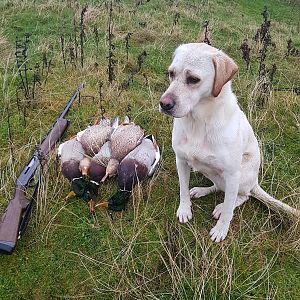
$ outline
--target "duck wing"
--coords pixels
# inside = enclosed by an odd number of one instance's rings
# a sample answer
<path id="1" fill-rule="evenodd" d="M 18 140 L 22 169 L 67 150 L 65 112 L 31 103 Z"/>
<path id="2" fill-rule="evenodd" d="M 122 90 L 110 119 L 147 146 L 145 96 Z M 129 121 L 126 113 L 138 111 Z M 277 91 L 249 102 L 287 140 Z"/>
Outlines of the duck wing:
<path id="1" fill-rule="evenodd" d="M 85 152 L 80 142 L 75 139 L 71 139 L 73 140 L 69 140 L 63 143 L 58 147 L 58 151 L 57 151 L 59 159 L 60 159 L 61 163 L 71 160 L 79 161 L 84 158 Z"/>
<path id="2" fill-rule="evenodd" d="M 160 150 L 158 144 L 157 144 L 155 139 L 153 135 L 149 135 L 144 138 L 146 139 L 150 139 L 152 142 L 155 153 L 154 158 L 153 162 L 152 160 L 151 168 L 149 169 L 148 176 L 151 177 L 157 169 L 159 165 L 161 159 Z"/>
<path id="3" fill-rule="evenodd" d="M 133 124 L 127 124 L 119 126 L 112 134 L 111 137 L 111 150 L 112 158 L 116 159 L 116 160 L 120 161 L 131 151 L 138 145 L 140 144 L 142 140 L 144 135 L 144 131 L 140 126 Z"/>
<path id="4" fill-rule="evenodd" d="M 107 141 L 101 148 L 99 152 L 93 157 L 93 161 L 94 160 L 98 163 L 106 167 L 111 157 L 111 142 L 109 141 Z"/>
<path id="5" fill-rule="evenodd" d="M 98 125 L 94 125 L 87 128 L 80 137 L 79 140 L 88 155 L 92 155 L 92 156 L 96 153 L 98 153 L 100 149 L 107 140 L 110 134 L 111 130 L 111 126 L 106 123 L 101 123 Z"/>

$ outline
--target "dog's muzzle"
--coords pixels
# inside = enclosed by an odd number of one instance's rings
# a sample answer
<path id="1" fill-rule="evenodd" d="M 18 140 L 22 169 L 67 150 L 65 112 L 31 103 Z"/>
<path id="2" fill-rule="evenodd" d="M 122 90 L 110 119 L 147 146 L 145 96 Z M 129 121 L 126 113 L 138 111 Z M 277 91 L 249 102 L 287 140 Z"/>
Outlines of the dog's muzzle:
<path id="1" fill-rule="evenodd" d="M 176 99 L 175 95 L 171 94 L 165 94 L 167 95 L 163 95 L 160 100 L 160 105 L 161 111 L 166 113 L 169 114 L 174 107 L 176 103 Z"/>

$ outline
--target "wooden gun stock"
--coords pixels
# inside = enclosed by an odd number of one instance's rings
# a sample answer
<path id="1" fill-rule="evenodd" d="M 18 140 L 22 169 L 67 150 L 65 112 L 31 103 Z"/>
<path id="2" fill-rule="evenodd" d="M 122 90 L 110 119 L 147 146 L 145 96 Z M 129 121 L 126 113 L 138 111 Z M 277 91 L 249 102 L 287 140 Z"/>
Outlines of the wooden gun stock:
<path id="1" fill-rule="evenodd" d="M 23 187 L 17 187 L 15 193 L 14 197 L 9 203 L 9 204 L 0 220 L 0 252 L 7 254 L 11 254 L 15 247 L 18 236 L 19 230 L 19 225 L 24 211 L 30 202 L 25 198 L 25 192 Z"/>

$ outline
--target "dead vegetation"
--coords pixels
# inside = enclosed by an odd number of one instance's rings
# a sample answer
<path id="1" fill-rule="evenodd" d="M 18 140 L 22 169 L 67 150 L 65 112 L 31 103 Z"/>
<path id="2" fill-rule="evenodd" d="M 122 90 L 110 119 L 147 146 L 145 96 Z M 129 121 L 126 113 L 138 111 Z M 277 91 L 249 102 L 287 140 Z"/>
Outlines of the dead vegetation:
<path id="1" fill-rule="evenodd" d="M 80 101 L 70 113 L 71 125 L 66 139 L 98 117 L 128 114 L 150 133 L 155 135 L 162 150 L 163 162 L 155 177 L 146 184 L 136 188 L 127 211 L 113 216 L 104 211 L 98 211 L 95 217 L 90 220 L 84 213 L 83 205 L 77 200 L 67 203 L 63 201 L 68 189 L 54 163 L 54 155 L 47 165 L 27 237 L 17 250 L 11 264 L 5 259 L 1 260 L 4 291 L 20 290 L 21 297 L 33 297 L 22 274 L 36 278 L 37 274 L 43 274 L 33 289 L 40 299 L 52 297 L 86 297 L 106 299 L 238 299 L 282 298 L 289 292 L 293 298 L 297 288 L 297 263 L 299 259 L 299 229 L 295 223 L 292 227 L 252 199 L 235 213 L 232 229 L 226 241 L 220 245 L 213 245 L 208 238 L 208 231 L 212 224 L 210 216 L 214 206 L 222 200 L 220 193 L 194 202 L 194 218 L 190 224 L 182 227 L 175 219 L 178 197 L 178 185 L 170 137 L 172 120 L 157 113 L 158 100 L 167 83 L 164 74 L 177 43 L 202 40 L 223 49 L 240 62 L 240 72 L 233 82 L 234 89 L 260 140 L 263 160 L 261 172 L 261 183 L 270 193 L 299 208 L 299 137 L 299 96 L 291 91 L 297 91 L 297 56 L 291 55 L 298 42 L 296 34 L 291 34 L 292 44 L 286 45 L 287 41 L 264 10 L 262 25 L 236 18 L 237 12 L 225 16 L 226 22 L 220 17 L 224 7 L 211 7 L 207 1 L 196 3 L 169 1 L 165 3 L 138 1 L 130 6 L 121 1 L 106 1 L 96 6 L 81 6 L 79 1 L 58 2 L 54 0 L 42 4 L 27 1 L 27 7 L 38 9 L 41 14 L 58 7 L 59 13 L 66 7 L 72 10 L 73 15 L 65 21 L 63 28 L 59 21 L 55 37 L 42 36 L 38 44 L 29 44 L 29 54 L 19 62 L 6 61 L 1 73 L 2 93 L 5 105 L 1 112 L 1 145 L 2 157 L 0 161 L 0 206 L 2 211 L 11 197 L 14 181 L 21 167 L 45 133 L 79 79 L 87 83 Z M 21 268 L 19 286 L 13 285 L 4 269 Z M 101 199 L 107 198 L 116 187 L 112 181 L 101 188 Z M 209 184 L 204 178 L 193 173 L 191 184 Z M 26 96 L 38 100 L 35 107 L 26 105 Z M 1 44 L 11 50 L 14 38 L 9 41 L 5 37 Z M 26 271 L 18 259 L 26 257 Z M 25 1 L 17 4 L 20 9 L 26 9 Z M 258 26 L 257 43 L 253 38 Z M 27 85 L 25 75 L 24 62 L 26 62 Z M 21 60 L 23 45 L 18 54 Z M 24 35 L 17 37 L 23 43 Z M 18 1 L 9 1 L 16 6 Z"/>

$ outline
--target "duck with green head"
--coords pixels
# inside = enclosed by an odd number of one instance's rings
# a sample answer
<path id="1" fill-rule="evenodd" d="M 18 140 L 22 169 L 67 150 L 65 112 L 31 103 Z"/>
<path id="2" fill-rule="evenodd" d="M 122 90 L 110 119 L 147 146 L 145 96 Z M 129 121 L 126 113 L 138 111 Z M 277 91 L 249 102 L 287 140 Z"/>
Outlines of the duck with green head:
<path id="1" fill-rule="evenodd" d="M 143 138 L 141 143 L 133 150 L 128 154 L 125 157 L 121 162 L 118 167 L 117 173 L 118 171 L 117 181 L 119 189 L 109 200 L 96 204 L 96 206 L 105 207 L 111 210 L 116 211 L 121 211 L 125 209 L 127 203 L 132 192 L 133 187 L 138 183 L 153 175 L 159 164 L 161 156 L 160 155 L 160 151 L 158 146 L 153 135 L 148 135 Z"/>
<path id="2" fill-rule="evenodd" d="M 71 188 L 69 193 L 66 198 L 69 199 L 75 197 L 80 198 L 87 202 L 89 206 L 89 210 L 91 214 L 94 212 L 94 202 L 98 194 L 98 191 L 101 180 L 105 174 L 105 167 L 99 164 L 95 159 L 87 157 L 84 149 L 80 142 L 76 138 L 72 138 L 72 139 L 61 144 L 58 149 L 58 157 L 61 163 L 61 170 L 64 177 L 68 179 L 71 183 Z"/>
<path id="3" fill-rule="evenodd" d="M 71 189 L 74 192 L 69 196 L 76 196 L 82 199 L 88 203 L 90 215 L 94 213 L 94 204 L 96 199 L 98 195 L 98 191 L 101 183 L 101 180 L 105 174 L 105 167 L 101 165 L 95 160 L 93 158 L 85 157 L 79 162 L 79 169 L 81 173 L 81 176 L 72 180 Z"/>

